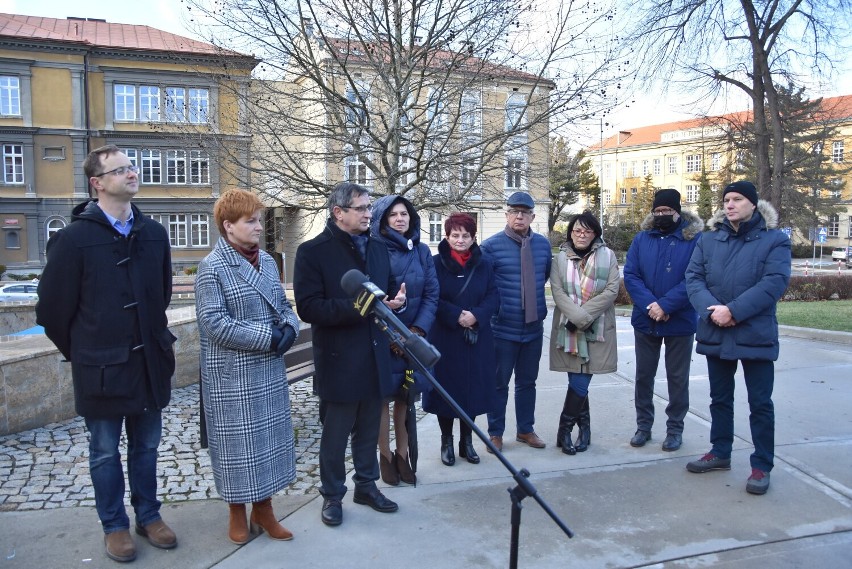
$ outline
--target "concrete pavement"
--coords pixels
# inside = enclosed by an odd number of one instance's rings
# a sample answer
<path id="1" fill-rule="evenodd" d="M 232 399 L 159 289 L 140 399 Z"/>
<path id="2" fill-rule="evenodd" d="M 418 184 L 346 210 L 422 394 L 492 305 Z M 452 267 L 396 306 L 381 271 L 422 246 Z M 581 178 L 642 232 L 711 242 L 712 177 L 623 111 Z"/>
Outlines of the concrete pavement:
<path id="1" fill-rule="evenodd" d="M 635 427 L 633 404 L 633 337 L 628 318 L 618 318 L 619 372 L 595 377 L 591 385 L 592 447 L 578 456 L 563 455 L 553 444 L 566 383 L 565 374 L 549 372 L 545 353 L 539 380 L 536 429 L 549 445 L 540 451 L 513 441 L 514 430 L 506 432 L 505 456 L 518 468 L 527 468 L 539 494 L 577 535 L 569 540 L 530 497 L 523 501 L 518 567 L 548 568 L 569 565 L 579 567 L 839 567 L 848 565 L 852 547 L 852 346 L 848 335 L 816 340 L 785 335 L 776 369 L 776 463 L 769 492 L 761 497 L 745 493 L 751 448 L 745 392 L 738 384 L 732 471 L 690 474 L 684 464 L 709 450 L 709 391 L 704 358 L 694 354 L 691 378 L 691 404 L 681 450 L 670 454 L 659 449 L 665 432 L 666 384 L 658 369 L 657 418 L 652 441 L 639 450 L 628 446 Z M 381 488 L 401 506 L 397 514 L 382 514 L 351 502 L 351 491 L 344 501 L 344 524 L 330 529 L 320 522 L 321 498 L 313 491 L 275 497 L 276 511 L 295 535 L 293 542 L 275 542 L 262 535 L 241 548 L 226 541 L 226 507 L 219 499 L 164 501 L 163 516 L 178 533 L 181 545 L 173 551 L 157 550 L 137 538 L 139 554 L 132 567 L 242 568 L 315 567 L 507 567 L 509 558 L 510 502 L 507 490 L 515 484 L 500 463 L 476 442 L 483 463 L 473 466 L 461 459 L 451 468 L 439 461 L 439 430 L 434 417 L 428 414 L 419 422 L 420 456 L 417 487 Z M 93 507 L 80 506 L 0 513 L 0 567 L 117 567 L 103 555 L 102 537 Z M 308 461 L 316 450 L 303 449 L 299 460 Z M 484 417 L 476 422 L 484 430 Z"/>

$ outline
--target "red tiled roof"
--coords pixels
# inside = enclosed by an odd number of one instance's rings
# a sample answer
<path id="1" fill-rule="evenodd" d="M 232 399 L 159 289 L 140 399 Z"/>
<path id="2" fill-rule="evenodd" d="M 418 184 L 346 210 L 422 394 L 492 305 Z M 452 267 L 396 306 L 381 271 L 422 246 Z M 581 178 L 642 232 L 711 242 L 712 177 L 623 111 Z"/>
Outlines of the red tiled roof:
<path id="1" fill-rule="evenodd" d="M 151 51 L 161 51 L 208 55 L 221 54 L 221 50 L 214 45 L 173 34 L 148 26 L 113 23 L 89 19 L 60 19 L 0 13 L 0 37 L 11 37 L 23 39 L 43 40 L 76 43 L 98 47 Z M 247 57 L 235 52 L 224 52 L 230 55 Z"/>
<path id="2" fill-rule="evenodd" d="M 634 128 L 628 128 L 605 139 L 602 144 L 598 143 L 589 146 L 588 150 L 610 149 L 652 144 L 661 142 L 663 133 L 732 123 L 740 124 L 751 119 L 751 111 L 740 111 L 723 115 L 698 118 Z M 824 120 L 836 120 L 852 118 L 852 94 L 835 97 L 827 97 L 822 100 L 821 109 L 825 112 Z"/>

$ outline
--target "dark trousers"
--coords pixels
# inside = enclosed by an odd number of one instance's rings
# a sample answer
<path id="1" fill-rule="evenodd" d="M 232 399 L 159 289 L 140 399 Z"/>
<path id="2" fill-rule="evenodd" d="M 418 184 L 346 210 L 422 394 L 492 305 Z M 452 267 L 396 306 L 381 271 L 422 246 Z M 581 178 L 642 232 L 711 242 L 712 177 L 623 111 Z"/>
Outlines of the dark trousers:
<path id="1" fill-rule="evenodd" d="M 342 499 L 347 491 L 345 458 L 347 444 L 351 436 L 351 451 L 355 473 L 353 477 L 356 492 L 361 493 L 369 492 L 376 487 L 375 481 L 379 479 L 379 469 L 376 449 L 377 449 L 382 402 L 379 398 L 345 403 L 320 400 L 320 418 L 323 428 L 321 437 L 319 459 L 321 487 L 320 492 L 325 498 Z"/>
<path id="2" fill-rule="evenodd" d="M 755 449 L 749 460 L 752 467 L 768 472 L 772 469 L 774 461 L 774 405 L 771 399 L 774 385 L 774 362 L 763 360 L 741 360 L 750 410 L 750 424 L 752 440 Z M 735 376 L 738 360 L 724 360 L 707 355 L 711 402 L 710 406 L 711 418 L 711 433 L 712 453 L 721 458 L 730 458 L 734 434 L 734 402 Z"/>
<path id="3" fill-rule="evenodd" d="M 655 414 L 653 398 L 655 378 L 660 357 L 661 346 L 665 343 L 665 363 L 669 400 L 666 410 L 667 418 L 667 434 L 682 434 L 684 427 L 684 419 L 689 408 L 689 377 L 694 335 L 678 336 L 653 336 L 634 329 L 636 363 L 635 384 L 635 405 L 638 430 L 651 432 Z"/>
<path id="4" fill-rule="evenodd" d="M 515 385 L 515 409 L 517 433 L 524 434 L 534 432 L 536 393 L 536 384 L 543 345 L 543 338 L 540 334 L 536 339 L 526 342 L 518 342 L 494 338 L 497 372 L 497 403 L 494 412 L 488 414 L 488 433 L 493 436 L 503 436 L 505 430 L 506 416 L 510 380 L 514 371 Z"/>

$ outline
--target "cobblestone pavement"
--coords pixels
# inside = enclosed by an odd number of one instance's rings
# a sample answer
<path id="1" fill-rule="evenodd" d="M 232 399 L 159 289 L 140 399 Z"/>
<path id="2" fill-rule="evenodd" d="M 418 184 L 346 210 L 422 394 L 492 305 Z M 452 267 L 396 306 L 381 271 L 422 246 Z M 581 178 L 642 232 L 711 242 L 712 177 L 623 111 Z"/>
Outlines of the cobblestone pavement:
<path id="1" fill-rule="evenodd" d="M 89 437 L 82 418 L 78 418 L 27 431 L 0 437 L 0 511 L 31 510 L 95 505 L 88 465 L 88 447 Z M 199 423 L 198 384 L 173 390 L 171 403 L 163 412 L 163 436 L 159 449 L 158 472 L 158 498 L 164 502 L 218 498 L 207 449 L 201 449 L 199 441 Z M 290 386 L 292 419 L 296 436 L 297 480 L 280 494 L 317 494 L 319 485 L 318 454 L 321 429 L 318 417 L 318 399 L 312 395 L 312 381 L 300 381 Z M 347 457 L 347 471 L 352 468 L 351 457 Z M 121 452 L 126 454 L 126 446 L 122 441 Z"/>

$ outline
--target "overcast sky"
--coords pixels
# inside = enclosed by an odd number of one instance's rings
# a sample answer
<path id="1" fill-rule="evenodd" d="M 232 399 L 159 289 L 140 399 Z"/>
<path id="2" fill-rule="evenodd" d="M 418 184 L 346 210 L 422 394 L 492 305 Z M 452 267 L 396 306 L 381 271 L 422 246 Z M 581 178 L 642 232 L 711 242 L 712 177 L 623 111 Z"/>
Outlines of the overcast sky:
<path id="1" fill-rule="evenodd" d="M 97 0 L 0 0 L 0 12 L 58 18 L 72 16 L 104 19 L 112 23 L 118 23 L 146 25 L 177 34 L 202 40 L 185 27 L 190 15 L 183 0 L 147 0 L 134 2 Z M 626 107 L 615 109 L 604 120 L 610 124 L 604 126 L 604 138 L 620 130 L 690 118 L 689 110 L 683 108 L 669 95 L 664 98 L 657 94 L 650 94 L 644 97 L 636 98 Z M 718 114 L 747 109 L 746 101 L 739 95 L 726 106 L 719 105 L 709 110 L 710 114 Z M 841 75 L 837 88 L 823 95 L 830 96 L 852 93 L 852 72 Z M 599 120 L 592 120 L 583 129 L 588 132 L 589 143 L 593 143 L 599 136 Z"/>

